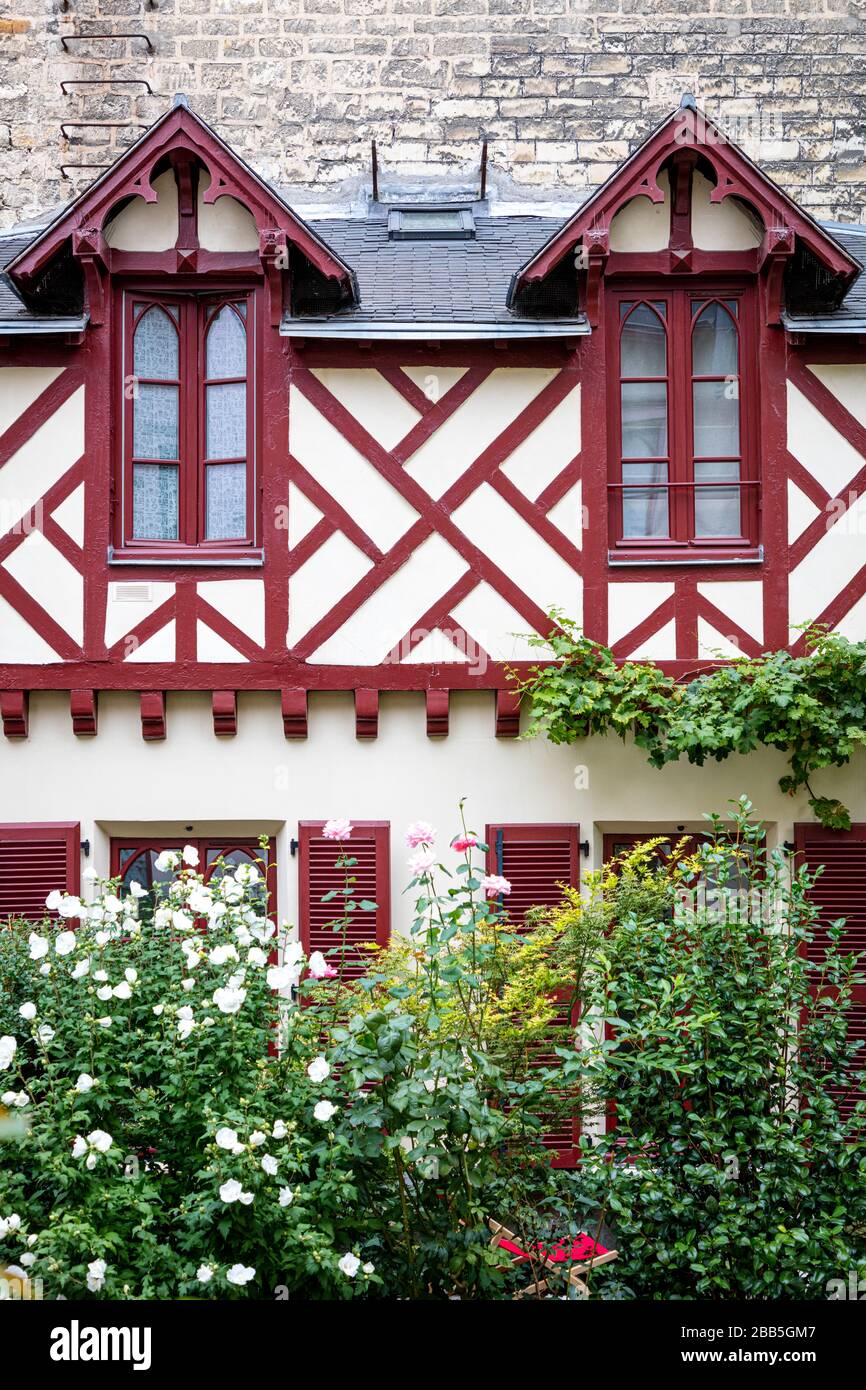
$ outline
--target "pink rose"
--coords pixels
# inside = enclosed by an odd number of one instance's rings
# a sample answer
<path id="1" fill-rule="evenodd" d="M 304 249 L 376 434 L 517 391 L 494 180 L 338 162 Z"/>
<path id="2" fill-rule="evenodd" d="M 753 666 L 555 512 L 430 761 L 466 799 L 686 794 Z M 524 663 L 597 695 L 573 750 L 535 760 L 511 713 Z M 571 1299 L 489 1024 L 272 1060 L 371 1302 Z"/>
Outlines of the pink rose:
<path id="1" fill-rule="evenodd" d="M 452 847 L 456 852 L 461 853 L 476 847 L 479 841 L 472 835 L 455 839 L 452 843 Z"/>
<path id="2" fill-rule="evenodd" d="M 417 849 L 422 846 L 431 845 L 435 842 L 436 831 L 428 822 L 418 821 L 411 824 L 406 831 L 405 843 L 411 849 Z"/>
<path id="3" fill-rule="evenodd" d="M 434 853 L 429 850 L 424 850 L 413 856 L 409 861 L 409 865 L 410 871 L 413 877 L 420 878 L 429 872 L 434 868 L 436 861 Z"/>
<path id="4" fill-rule="evenodd" d="M 353 827 L 350 821 L 345 818 L 335 818 L 327 821 L 324 826 L 322 834 L 325 839 L 341 841 L 349 839 L 352 833 Z"/>
<path id="5" fill-rule="evenodd" d="M 481 881 L 481 887 L 489 899 L 509 894 L 511 890 L 511 884 L 507 879 L 499 875 L 491 874 L 485 876 Z"/>

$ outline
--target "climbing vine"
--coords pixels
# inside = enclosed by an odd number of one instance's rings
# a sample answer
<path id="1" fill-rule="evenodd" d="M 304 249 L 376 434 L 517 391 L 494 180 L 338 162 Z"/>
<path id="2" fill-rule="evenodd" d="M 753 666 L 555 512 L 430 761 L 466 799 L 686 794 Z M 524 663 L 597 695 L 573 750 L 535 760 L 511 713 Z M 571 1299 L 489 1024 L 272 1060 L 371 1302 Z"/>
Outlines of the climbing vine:
<path id="1" fill-rule="evenodd" d="M 536 646 L 552 649 L 556 664 L 535 667 L 526 680 L 511 671 L 511 678 L 530 701 L 530 736 L 544 733 L 553 743 L 568 743 L 613 731 L 624 739 L 630 736 L 658 769 L 685 756 L 693 765 L 751 752 L 762 744 L 786 752 L 790 771 L 779 780 L 780 789 L 791 796 L 805 786 L 814 815 L 828 828 L 850 828 L 850 813 L 840 801 L 815 795 L 809 780 L 818 769 L 847 764 L 857 748 L 866 744 L 866 642 L 854 643 L 817 626 L 806 633 L 807 655 L 795 657 L 785 650 L 735 659 L 687 680 L 676 680 L 651 662 L 617 661 L 609 649 L 584 636 L 573 622 L 553 610 L 554 635 L 530 639 Z"/>

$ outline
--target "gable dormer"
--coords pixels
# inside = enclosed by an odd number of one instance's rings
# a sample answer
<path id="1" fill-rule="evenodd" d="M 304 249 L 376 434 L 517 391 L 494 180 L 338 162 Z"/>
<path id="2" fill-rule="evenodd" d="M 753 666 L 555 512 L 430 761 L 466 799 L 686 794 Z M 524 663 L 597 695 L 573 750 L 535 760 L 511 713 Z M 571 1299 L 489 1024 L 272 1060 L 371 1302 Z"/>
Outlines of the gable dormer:
<path id="1" fill-rule="evenodd" d="M 561 296 L 561 313 L 573 312 L 575 294 L 595 327 L 598 321 L 601 278 L 650 273 L 686 277 L 723 273 L 749 275 L 762 286 L 764 321 L 778 324 L 784 303 L 795 307 L 806 300 L 826 311 L 836 309 L 862 268 L 847 250 L 785 194 L 686 95 L 681 105 L 522 267 L 512 279 L 507 302 L 516 314 L 534 314 L 541 302 L 549 313 L 552 301 Z"/>
<path id="2" fill-rule="evenodd" d="M 200 276 L 218 274 L 230 277 L 263 276 L 268 290 L 268 319 L 276 327 L 283 311 L 309 295 L 311 285 L 336 308 L 354 304 L 357 292 L 351 268 L 198 116 L 189 110 L 182 97 L 125 154 L 57 217 L 6 268 L 24 298 L 48 309 L 55 300 L 84 295 L 91 326 L 104 323 L 109 275 Z"/>

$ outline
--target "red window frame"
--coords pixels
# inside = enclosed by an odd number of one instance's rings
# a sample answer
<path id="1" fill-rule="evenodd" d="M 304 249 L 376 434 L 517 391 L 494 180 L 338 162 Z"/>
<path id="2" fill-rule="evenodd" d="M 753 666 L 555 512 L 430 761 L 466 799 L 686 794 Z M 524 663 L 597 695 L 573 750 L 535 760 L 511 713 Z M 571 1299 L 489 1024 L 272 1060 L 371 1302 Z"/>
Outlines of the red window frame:
<path id="1" fill-rule="evenodd" d="M 110 873 L 112 877 L 119 877 L 123 871 L 121 864 L 122 851 L 129 849 L 139 852 L 154 850 L 181 850 L 188 845 L 198 850 L 199 858 L 198 871 L 202 872 L 206 880 L 209 876 L 206 861 L 207 853 L 217 849 L 222 856 L 234 850 L 241 850 L 261 859 L 267 858 L 266 884 L 268 896 L 268 915 L 275 923 L 277 919 L 277 888 L 276 881 L 275 840 L 269 836 L 267 850 L 263 851 L 257 839 L 247 837 L 213 836 L 195 838 L 167 835 L 159 837 L 112 837 L 110 844 Z"/>
<path id="2" fill-rule="evenodd" d="M 261 561 L 259 510 L 261 415 L 259 381 L 261 354 L 261 288 L 256 286 L 204 283 L 183 292 L 163 285 L 123 286 L 118 292 L 116 309 L 119 379 L 116 397 L 121 403 L 118 437 L 119 461 L 115 485 L 113 547 L 109 558 L 114 562 L 142 563 L 153 562 L 179 563 L 252 562 Z M 134 329 L 149 307 L 176 309 L 179 340 L 179 378 L 161 383 L 177 385 L 179 404 L 178 435 L 178 538 L 169 540 L 136 539 L 133 533 L 133 463 L 150 461 L 133 457 L 133 427 L 135 403 Z M 207 333 L 215 315 L 226 304 L 246 304 L 246 378 L 220 379 L 219 384 L 246 381 L 246 458 L 234 460 L 206 459 L 205 394 L 210 383 L 205 374 Z M 206 539 L 206 468 L 221 461 L 246 463 L 246 527 L 242 538 Z M 173 461 L 161 459 L 152 462 L 172 465 Z M 136 305 L 148 306 L 137 313 Z"/>
<path id="3" fill-rule="evenodd" d="M 760 559 L 760 480 L 757 295 L 755 285 L 742 279 L 729 283 L 700 279 L 678 284 L 646 278 L 638 282 L 619 283 L 607 293 L 608 380 L 610 384 L 608 416 L 610 451 L 608 490 L 609 559 L 617 563 Z M 693 301 L 737 301 L 739 421 L 739 456 L 740 480 L 696 483 L 694 475 L 692 382 L 719 378 L 694 377 L 692 366 Z M 648 462 L 642 458 L 622 459 L 621 381 L 632 379 L 621 376 L 620 337 L 626 318 L 619 307 L 625 302 L 654 304 L 663 301 L 666 305 L 667 370 L 665 380 L 667 384 L 668 442 L 668 479 L 666 483 L 623 483 L 622 462 Z M 695 537 L 694 500 L 697 488 L 739 487 L 741 534 L 727 537 Z M 669 535 L 661 538 L 623 536 L 623 492 L 629 487 L 666 489 L 669 501 Z"/>

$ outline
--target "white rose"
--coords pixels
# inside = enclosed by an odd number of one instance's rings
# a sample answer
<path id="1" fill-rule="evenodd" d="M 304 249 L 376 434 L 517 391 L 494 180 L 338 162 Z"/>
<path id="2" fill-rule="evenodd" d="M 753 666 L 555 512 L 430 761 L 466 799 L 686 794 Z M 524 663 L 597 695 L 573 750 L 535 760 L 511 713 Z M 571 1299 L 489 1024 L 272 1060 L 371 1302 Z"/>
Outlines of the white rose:
<path id="1" fill-rule="evenodd" d="M 255 1147 L 260 1146 L 266 1142 L 267 1137 L 261 1130 L 255 1130 L 251 1133 L 249 1141 L 251 1145 Z"/>
<path id="2" fill-rule="evenodd" d="M 274 1124 L 272 1131 L 272 1137 L 279 1139 L 285 1138 L 287 1133 L 287 1128 L 285 1122 L 281 1120 L 277 1120 Z"/>
<path id="3" fill-rule="evenodd" d="M 75 933 L 71 931 L 59 933 L 55 940 L 55 949 L 58 956 L 65 956 L 69 954 L 75 949 L 76 941 Z"/>
<path id="4" fill-rule="evenodd" d="M 112 1136 L 105 1131 L 100 1129 L 96 1129 L 87 1136 L 87 1142 L 94 1148 L 103 1153 L 112 1146 Z"/>
<path id="5" fill-rule="evenodd" d="M 97 998 L 104 1002 L 109 1001 L 112 997 L 112 989 L 110 985 L 102 985 L 97 991 Z"/>
<path id="6" fill-rule="evenodd" d="M 24 1019 L 29 1021 L 36 1017 L 37 1009 L 35 1003 L 31 1002 L 25 1002 L 19 1009 L 19 1015 Z"/>
<path id="7" fill-rule="evenodd" d="M 234 1150 L 238 1143 L 238 1137 L 237 1133 L 234 1129 L 227 1127 L 221 1127 L 216 1131 L 215 1138 L 215 1143 L 219 1148 L 230 1151 Z"/>
<path id="8" fill-rule="evenodd" d="M 91 1091 L 94 1085 L 94 1079 L 89 1073 L 81 1073 L 78 1078 L 75 1084 L 75 1090 L 81 1094 L 85 1094 Z"/>
<path id="9" fill-rule="evenodd" d="M 361 1264 L 360 1259 L 354 1254 L 350 1252 L 343 1255 L 338 1263 L 339 1270 L 350 1278 L 354 1278 Z"/>
<path id="10" fill-rule="evenodd" d="M 267 1154 L 262 1157 L 261 1166 L 264 1172 L 271 1176 L 275 1176 L 278 1169 L 278 1159 Z"/>
<path id="11" fill-rule="evenodd" d="M 79 1158 L 86 1154 L 87 1150 L 87 1141 L 80 1135 L 76 1135 L 72 1145 L 72 1157 Z"/>
<path id="12" fill-rule="evenodd" d="M 50 912 L 56 912 L 62 900 L 63 895 L 60 891 L 55 889 L 50 892 L 47 896 L 45 902 L 46 909 Z"/>
<path id="13" fill-rule="evenodd" d="M 250 1267 L 246 1267 L 239 1263 L 237 1263 L 226 1271 L 226 1277 L 227 1281 L 236 1286 L 244 1286 L 254 1278 L 256 1272 L 254 1268 Z"/>
<path id="14" fill-rule="evenodd" d="M 316 1104 L 313 1113 L 316 1120 L 327 1124 L 336 1112 L 337 1108 L 329 1100 L 322 1100 Z"/>
<path id="15" fill-rule="evenodd" d="M 276 990 L 282 990 L 294 984 L 298 978 L 298 970 L 293 966 L 271 966 L 266 973 L 266 980 L 269 988 Z"/>
<path id="16" fill-rule="evenodd" d="M 213 997 L 213 1003 L 217 1006 L 221 1013 L 231 1015 L 239 1012 L 246 996 L 246 990 L 235 988 L 222 988 L 215 991 Z"/>
<path id="17" fill-rule="evenodd" d="M 219 1189 L 219 1194 L 222 1201 L 228 1205 L 240 1199 L 242 1192 L 242 1185 L 237 1179 L 231 1179 L 223 1183 Z"/>
<path id="18" fill-rule="evenodd" d="M 131 998 L 132 992 L 130 984 L 125 980 L 115 986 L 112 992 L 115 997 L 122 1000 L 127 1000 Z"/>
<path id="19" fill-rule="evenodd" d="M 82 903 L 79 897 L 70 895 L 62 899 L 58 906 L 59 915 L 64 918 L 71 918 L 78 917 L 85 915 Z"/>
<path id="20" fill-rule="evenodd" d="M 38 960 L 45 956 L 49 950 L 49 943 L 47 939 L 40 936 L 36 933 L 31 933 L 28 940 L 29 946 L 29 952 L 31 960 Z"/>
<path id="21" fill-rule="evenodd" d="M 133 968 L 128 968 L 124 971 L 125 979 L 130 983 L 136 983 L 138 979 L 138 972 Z"/>
<path id="22" fill-rule="evenodd" d="M 248 952 L 247 959 L 250 964 L 261 967 L 266 966 L 268 958 L 265 952 L 260 947 L 251 947 Z"/>
<path id="23" fill-rule="evenodd" d="M 90 958 L 86 957 L 76 963 L 71 973 L 71 978 L 76 979 L 80 979 L 84 977 L 88 974 L 90 966 Z"/>
<path id="24" fill-rule="evenodd" d="M 292 1191 L 289 1187 L 283 1187 L 279 1189 L 279 1205 L 282 1207 L 287 1207 L 292 1203 L 294 1195 Z"/>
<path id="25" fill-rule="evenodd" d="M 198 1269 L 196 1275 L 197 1280 L 202 1283 L 207 1283 L 213 1278 L 213 1271 L 212 1267 L 203 1264 Z"/>
<path id="26" fill-rule="evenodd" d="M 307 1067 L 307 1074 L 312 1082 L 318 1084 L 324 1081 L 330 1073 L 330 1067 L 328 1062 L 322 1055 L 314 1059 Z"/>
<path id="27" fill-rule="evenodd" d="M 17 1042 L 15 1038 L 9 1035 L 0 1036 L 0 1070 L 8 1069 L 11 1065 L 17 1049 Z"/>
<path id="28" fill-rule="evenodd" d="M 199 863 L 199 852 L 193 845 L 187 845 L 183 847 L 182 856 L 184 864 L 190 867 L 196 867 Z"/>
<path id="29" fill-rule="evenodd" d="M 26 1252 L 20 1256 L 20 1264 L 27 1268 L 31 1267 L 35 1262 L 37 1256 L 31 1252 Z"/>
<path id="30" fill-rule="evenodd" d="M 108 1266 L 105 1260 L 100 1259 L 88 1263 L 87 1289 L 92 1292 L 97 1292 L 103 1287 Z"/>
<path id="31" fill-rule="evenodd" d="M 164 1010 L 164 1005 L 160 1004 L 152 1007 L 153 1014 L 157 1017 L 161 1016 Z"/>
<path id="32" fill-rule="evenodd" d="M 136 881 L 132 881 L 129 885 L 131 894 L 134 898 L 139 899 L 146 897 L 148 894 L 148 890 Z"/>
<path id="33" fill-rule="evenodd" d="M 167 850 L 161 852 L 157 857 L 155 861 L 155 867 L 157 871 L 162 873 L 167 872 L 176 868 L 180 861 L 180 857 L 176 851 Z"/>

